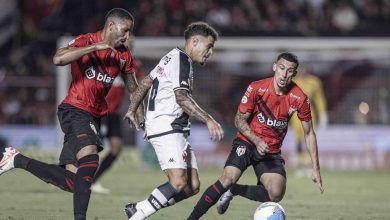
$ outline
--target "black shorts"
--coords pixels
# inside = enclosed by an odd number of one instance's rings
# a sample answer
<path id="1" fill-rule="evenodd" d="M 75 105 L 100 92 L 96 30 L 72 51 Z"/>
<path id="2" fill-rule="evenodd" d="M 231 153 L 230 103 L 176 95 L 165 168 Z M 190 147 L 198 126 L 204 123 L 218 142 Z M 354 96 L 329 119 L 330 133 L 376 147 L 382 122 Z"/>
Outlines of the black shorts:
<path id="1" fill-rule="evenodd" d="M 122 138 L 121 122 L 121 118 L 119 114 L 115 113 L 109 113 L 105 118 L 104 116 L 101 120 L 101 123 L 100 132 L 103 137 L 111 138 L 112 137 L 117 137 Z"/>
<path id="2" fill-rule="evenodd" d="M 237 138 L 233 142 L 231 151 L 226 162 L 225 166 L 232 166 L 236 167 L 241 170 L 242 174 L 251 164 L 253 167 L 256 175 L 259 180 L 263 173 L 276 173 L 280 174 L 286 178 L 286 172 L 284 166 L 285 162 L 280 154 L 274 154 L 260 155 L 257 150 L 255 146 Z"/>
<path id="3" fill-rule="evenodd" d="M 102 138 L 99 132 L 100 124 L 100 119 L 93 116 L 89 113 L 81 109 L 75 107 L 69 104 L 63 103 L 58 106 L 58 110 L 57 114 L 61 128 L 65 135 L 64 138 L 64 143 L 61 154 L 60 153 L 59 164 L 62 166 L 68 164 L 72 164 L 78 167 L 78 163 L 76 158 L 76 154 L 80 151 L 79 150 L 88 145 L 96 145 L 99 151 L 103 150 Z"/>

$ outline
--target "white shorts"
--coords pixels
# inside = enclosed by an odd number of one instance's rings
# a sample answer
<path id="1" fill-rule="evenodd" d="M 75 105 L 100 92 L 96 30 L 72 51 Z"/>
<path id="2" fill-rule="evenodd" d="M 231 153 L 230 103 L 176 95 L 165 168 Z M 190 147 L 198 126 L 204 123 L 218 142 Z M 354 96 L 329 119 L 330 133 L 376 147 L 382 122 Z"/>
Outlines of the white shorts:
<path id="1" fill-rule="evenodd" d="M 198 169 L 196 158 L 194 153 L 187 139 L 187 135 L 180 133 L 172 133 L 174 134 L 169 134 L 162 136 L 153 138 L 148 141 L 153 145 L 153 146 L 160 164 L 161 169 L 163 170 L 175 168 L 180 168 L 184 169 L 191 168 Z"/>

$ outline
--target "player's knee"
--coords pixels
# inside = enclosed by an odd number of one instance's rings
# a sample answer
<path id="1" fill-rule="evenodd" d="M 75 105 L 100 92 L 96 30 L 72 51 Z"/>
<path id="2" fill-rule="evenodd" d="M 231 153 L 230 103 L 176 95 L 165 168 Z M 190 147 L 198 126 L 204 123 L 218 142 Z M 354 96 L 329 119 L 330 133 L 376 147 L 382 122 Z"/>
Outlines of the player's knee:
<path id="1" fill-rule="evenodd" d="M 177 192 L 179 192 L 183 191 L 186 186 L 187 188 L 187 180 L 184 178 L 175 178 L 170 181 L 171 185 L 175 188 Z"/>
<path id="2" fill-rule="evenodd" d="M 278 202 L 282 200 L 284 195 L 283 190 L 279 189 L 270 189 L 272 190 L 268 190 L 269 197 L 272 202 Z"/>
<path id="3" fill-rule="evenodd" d="M 119 146 L 115 147 L 112 146 L 111 149 L 110 155 L 111 153 L 111 155 L 118 156 L 122 151 L 122 147 Z"/>
<path id="4" fill-rule="evenodd" d="M 229 188 L 236 182 L 236 178 L 232 175 L 230 175 L 226 173 L 224 173 L 220 178 L 219 180 L 224 187 L 225 188 Z"/>

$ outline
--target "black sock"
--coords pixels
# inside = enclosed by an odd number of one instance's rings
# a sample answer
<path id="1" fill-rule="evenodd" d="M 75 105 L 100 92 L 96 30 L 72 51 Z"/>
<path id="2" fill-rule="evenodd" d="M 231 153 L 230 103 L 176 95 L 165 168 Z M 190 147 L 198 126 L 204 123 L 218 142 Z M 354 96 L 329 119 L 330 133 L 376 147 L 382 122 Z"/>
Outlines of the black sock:
<path id="1" fill-rule="evenodd" d="M 183 191 L 180 191 L 182 192 L 176 194 L 170 199 L 168 201 L 165 207 L 168 207 L 173 205 L 189 197 L 187 196 L 189 195 L 185 195 L 187 194 Z"/>
<path id="2" fill-rule="evenodd" d="M 15 157 L 14 164 L 16 168 L 24 169 L 28 171 L 35 176 L 47 183 L 52 184 L 60 188 L 65 191 L 72 192 L 73 190 L 73 181 L 75 174 L 57 165 L 49 164 L 44 163 L 24 156 L 20 154 Z"/>
<path id="3" fill-rule="evenodd" d="M 198 219 L 207 212 L 209 208 L 215 204 L 223 193 L 227 191 L 220 182 L 219 180 L 212 185 L 208 188 L 206 190 L 203 194 L 194 208 L 194 209 L 188 219 L 189 220 L 196 220 Z"/>
<path id="4" fill-rule="evenodd" d="M 99 164 L 99 157 L 96 153 L 91 155 L 88 155 L 78 160 L 79 165 L 74 181 L 74 193 L 73 197 L 74 213 L 75 220 L 85 220 L 91 192 L 90 187 L 93 181 L 94 175 Z"/>
<path id="5" fill-rule="evenodd" d="M 268 192 L 263 185 L 244 185 L 236 184 L 229 190 L 231 191 L 233 195 L 239 195 L 248 199 L 261 202 L 265 202 L 270 201 L 269 195 Z"/>
<path id="6" fill-rule="evenodd" d="M 116 160 L 117 156 L 118 155 L 112 155 L 110 152 L 103 160 L 100 165 L 96 173 L 94 178 L 94 182 L 96 182 L 99 177 L 109 168 L 111 167 L 112 163 Z"/>

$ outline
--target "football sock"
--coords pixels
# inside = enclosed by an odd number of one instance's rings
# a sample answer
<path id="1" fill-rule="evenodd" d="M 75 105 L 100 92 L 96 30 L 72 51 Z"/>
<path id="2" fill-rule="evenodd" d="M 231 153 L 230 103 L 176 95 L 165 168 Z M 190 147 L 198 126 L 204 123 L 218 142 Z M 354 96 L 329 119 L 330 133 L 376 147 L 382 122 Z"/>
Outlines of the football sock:
<path id="1" fill-rule="evenodd" d="M 269 195 L 268 192 L 263 185 L 244 185 L 236 184 L 232 186 L 230 190 L 233 195 L 239 195 L 243 197 L 247 198 L 251 200 L 262 202 L 270 201 Z"/>
<path id="2" fill-rule="evenodd" d="M 171 206 L 189 197 L 187 196 L 183 191 L 173 196 L 173 198 L 169 199 L 165 207 Z"/>
<path id="3" fill-rule="evenodd" d="M 91 192 L 90 187 L 93 181 L 93 178 L 99 164 L 99 157 L 96 153 L 91 155 L 88 155 L 78 160 L 79 165 L 74 181 L 74 193 L 73 197 L 74 213 L 75 220 L 85 220 Z"/>
<path id="4" fill-rule="evenodd" d="M 203 194 L 194 208 L 194 209 L 188 219 L 189 220 L 196 220 L 198 219 L 208 211 L 208 209 L 216 203 L 220 197 L 227 189 L 225 189 L 219 180 L 216 182 L 208 188 L 206 190 Z"/>
<path id="5" fill-rule="evenodd" d="M 100 165 L 96 173 L 94 178 L 94 182 L 96 182 L 99 177 L 110 167 L 111 167 L 112 163 L 116 160 L 117 156 L 118 155 L 112 155 L 110 152 L 103 160 Z"/>
<path id="6" fill-rule="evenodd" d="M 18 154 L 15 158 L 15 167 L 24 169 L 28 171 L 35 176 L 47 183 L 53 184 L 54 185 L 65 191 L 72 192 L 73 190 L 73 182 L 75 174 L 57 165 L 49 164 L 44 163 L 24 156 L 25 155 Z"/>
<path id="7" fill-rule="evenodd" d="M 138 203 L 137 204 L 137 209 L 141 209 L 144 214 L 144 217 L 147 217 L 151 215 L 160 209 L 166 206 L 168 202 L 177 192 L 175 188 L 168 182 L 153 190 L 150 196 L 146 199 Z"/>

